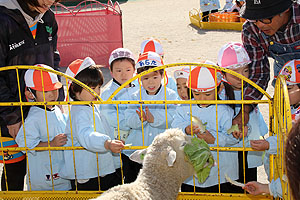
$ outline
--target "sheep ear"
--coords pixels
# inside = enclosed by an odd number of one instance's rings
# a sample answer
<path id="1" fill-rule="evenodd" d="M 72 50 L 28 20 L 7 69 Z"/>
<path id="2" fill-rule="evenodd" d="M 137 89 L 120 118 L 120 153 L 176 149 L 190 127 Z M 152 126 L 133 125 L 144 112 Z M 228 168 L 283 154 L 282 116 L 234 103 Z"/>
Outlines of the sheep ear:
<path id="1" fill-rule="evenodd" d="M 172 167 L 176 159 L 176 152 L 170 147 L 168 147 L 168 154 L 166 158 L 167 162 L 169 167 Z"/>
<path id="2" fill-rule="evenodd" d="M 147 151 L 147 149 L 143 149 L 141 150 L 137 150 L 133 153 L 131 154 L 129 158 L 133 161 L 141 164 L 143 163 L 144 156 L 146 155 Z"/>

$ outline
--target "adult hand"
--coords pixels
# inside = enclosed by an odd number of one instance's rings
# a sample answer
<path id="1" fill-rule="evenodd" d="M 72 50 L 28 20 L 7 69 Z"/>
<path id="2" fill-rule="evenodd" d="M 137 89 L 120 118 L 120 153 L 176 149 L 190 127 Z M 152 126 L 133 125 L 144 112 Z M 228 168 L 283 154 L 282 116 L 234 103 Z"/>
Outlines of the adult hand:
<path id="1" fill-rule="evenodd" d="M 7 126 L 9 133 L 13 138 L 14 139 L 15 139 L 22 124 L 22 122 L 19 122 L 11 125 L 7 125 Z"/>

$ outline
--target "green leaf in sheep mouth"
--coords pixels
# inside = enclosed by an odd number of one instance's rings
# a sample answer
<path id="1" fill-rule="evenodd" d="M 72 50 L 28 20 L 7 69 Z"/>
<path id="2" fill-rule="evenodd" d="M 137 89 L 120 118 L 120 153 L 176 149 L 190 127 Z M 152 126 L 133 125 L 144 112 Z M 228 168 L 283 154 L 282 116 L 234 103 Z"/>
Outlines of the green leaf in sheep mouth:
<path id="1" fill-rule="evenodd" d="M 184 152 L 188 161 L 192 164 L 196 172 L 197 176 L 199 182 L 202 183 L 206 180 L 209 175 L 211 168 L 214 164 L 214 160 L 209 148 L 208 144 L 202 139 L 200 139 L 195 137 L 191 139 L 191 143 L 185 145 L 184 150 Z"/>

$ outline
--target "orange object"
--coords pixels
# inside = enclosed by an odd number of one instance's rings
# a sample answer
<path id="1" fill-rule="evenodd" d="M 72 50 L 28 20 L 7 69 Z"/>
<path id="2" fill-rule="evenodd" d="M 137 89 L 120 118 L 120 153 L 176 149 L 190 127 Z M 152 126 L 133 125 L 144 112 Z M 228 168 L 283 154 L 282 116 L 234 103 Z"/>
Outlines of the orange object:
<path id="1" fill-rule="evenodd" d="M 209 14 L 209 21 L 212 22 L 240 22 L 239 15 L 237 12 L 228 12 L 222 13 L 216 12 L 218 13 L 213 13 Z"/>

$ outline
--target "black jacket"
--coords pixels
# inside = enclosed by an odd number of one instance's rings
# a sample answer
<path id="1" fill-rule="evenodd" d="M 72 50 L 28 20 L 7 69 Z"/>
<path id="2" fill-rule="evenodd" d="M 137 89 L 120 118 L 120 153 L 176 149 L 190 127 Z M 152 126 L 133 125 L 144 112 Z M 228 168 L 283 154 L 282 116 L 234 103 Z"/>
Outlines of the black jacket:
<path id="1" fill-rule="evenodd" d="M 0 67 L 16 65 L 24 65 L 45 64 L 50 66 L 57 70 L 59 65 L 59 55 L 57 50 L 57 33 L 58 27 L 55 18 L 54 13 L 50 10 L 46 12 L 42 18 L 38 23 L 37 27 L 36 38 L 34 39 L 25 19 L 20 11 L 16 9 L 8 9 L 0 5 Z M 16 70 L 0 71 L 0 102 L 19 102 L 19 96 Z M 0 121 L 2 136 L 9 136 L 6 127 L 6 125 L 14 124 L 21 121 L 21 114 L 20 107 L 6 107 L 0 106 Z M 24 75 L 26 70 L 19 70 L 19 78 L 22 100 L 22 101 L 26 101 L 24 93 L 25 88 Z M 26 117 L 29 108 L 24 108 L 24 117 Z"/>

